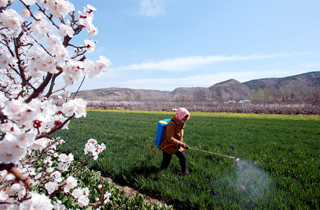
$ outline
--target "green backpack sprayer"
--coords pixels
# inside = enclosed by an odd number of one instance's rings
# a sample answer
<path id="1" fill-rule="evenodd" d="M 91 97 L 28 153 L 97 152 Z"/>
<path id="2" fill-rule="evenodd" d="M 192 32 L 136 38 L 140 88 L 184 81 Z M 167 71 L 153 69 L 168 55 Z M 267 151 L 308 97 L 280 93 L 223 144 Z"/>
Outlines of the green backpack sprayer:
<path id="1" fill-rule="evenodd" d="M 160 149 L 158 153 L 153 152 L 151 148 L 152 143 L 153 143 L 154 141 L 155 145 L 160 146 L 162 142 L 164 137 L 164 133 L 166 128 L 166 125 L 172 120 L 170 119 L 164 119 L 159 121 L 158 120 L 158 125 L 156 134 L 156 138 L 149 144 L 149 150 L 156 156 L 158 156 L 162 150 L 166 148 L 167 147 L 175 145 L 176 144 L 170 144 Z M 226 155 L 215 153 L 207 151 L 194 148 L 189 147 L 188 149 L 192 149 L 193 150 L 207 153 L 219 156 L 230 158 L 235 160 L 235 162 L 237 162 L 241 159 L 238 158 Z M 172 121 L 174 122 L 173 119 Z"/>

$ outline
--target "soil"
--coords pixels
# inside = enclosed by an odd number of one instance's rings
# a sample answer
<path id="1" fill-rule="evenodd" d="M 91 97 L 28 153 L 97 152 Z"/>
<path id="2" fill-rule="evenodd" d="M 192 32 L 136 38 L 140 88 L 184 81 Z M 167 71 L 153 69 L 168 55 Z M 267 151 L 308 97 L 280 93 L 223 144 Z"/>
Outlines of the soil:
<path id="1" fill-rule="evenodd" d="M 117 187 L 122 189 L 125 194 L 131 197 L 131 196 L 135 196 L 138 191 L 128 186 L 126 186 L 116 182 L 110 178 L 105 178 L 108 180 L 112 183 Z M 154 205 L 155 204 L 159 202 L 163 204 L 165 203 L 165 202 L 149 197 L 151 196 L 144 195 L 145 197 L 145 198 L 144 202 L 150 204 Z M 143 194 L 139 193 L 142 195 L 143 195 Z"/>

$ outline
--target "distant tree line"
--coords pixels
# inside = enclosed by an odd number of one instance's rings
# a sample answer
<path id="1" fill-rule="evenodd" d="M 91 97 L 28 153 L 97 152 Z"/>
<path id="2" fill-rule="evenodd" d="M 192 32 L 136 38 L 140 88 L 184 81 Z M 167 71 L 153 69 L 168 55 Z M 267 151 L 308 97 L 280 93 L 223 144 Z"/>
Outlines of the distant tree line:
<path id="1" fill-rule="evenodd" d="M 317 85 L 317 86 L 305 88 L 299 87 L 294 87 L 288 86 L 280 87 L 279 89 L 275 88 L 263 88 L 265 89 L 260 88 L 256 90 L 252 90 L 250 93 L 251 100 L 260 103 L 270 103 L 279 101 L 286 102 L 293 101 L 296 103 L 308 103 L 316 106 L 320 106 L 320 85 Z"/>

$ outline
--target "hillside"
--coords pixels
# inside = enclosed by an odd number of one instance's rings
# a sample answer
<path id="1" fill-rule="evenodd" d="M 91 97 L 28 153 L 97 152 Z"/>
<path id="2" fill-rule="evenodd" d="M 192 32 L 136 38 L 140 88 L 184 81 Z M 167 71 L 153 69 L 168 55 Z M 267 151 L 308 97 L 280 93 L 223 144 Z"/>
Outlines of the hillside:
<path id="1" fill-rule="evenodd" d="M 290 100 L 288 99 L 304 100 L 312 95 L 315 89 L 320 83 L 320 71 L 316 72 L 312 72 L 281 78 L 268 78 L 252 80 L 247 82 L 241 83 L 239 81 L 232 79 L 215 84 L 207 88 L 201 87 L 177 87 L 173 92 L 168 91 L 121 88 L 105 88 L 85 91 L 81 91 L 76 95 L 90 101 L 160 101 L 207 101 L 224 102 L 232 100 L 236 101 L 248 99 L 255 100 Z"/>
<path id="2" fill-rule="evenodd" d="M 107 88 L 97 89 L 85 91 L 81 91 L 76 95 L 79 97 L 92 101 L 136 101 L 155 100 L 159 100 L 170 97 L 170 91 L 150 90 L 137 89 L 121 88 L 116 88 L 112 87 L 114 88 Z"/>

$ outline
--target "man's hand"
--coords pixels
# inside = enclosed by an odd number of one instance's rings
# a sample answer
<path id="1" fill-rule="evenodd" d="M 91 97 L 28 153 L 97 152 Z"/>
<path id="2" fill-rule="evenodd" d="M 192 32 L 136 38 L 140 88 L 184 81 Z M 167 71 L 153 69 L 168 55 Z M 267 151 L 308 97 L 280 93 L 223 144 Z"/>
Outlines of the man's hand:
<path id="1" fill-rule="evenodd" d="M 179 142 L 178 145 L 180 147 L 185 148 L 183 149 L 188 149 L 190 147 L 188 145 L 182 142 Z"/>

